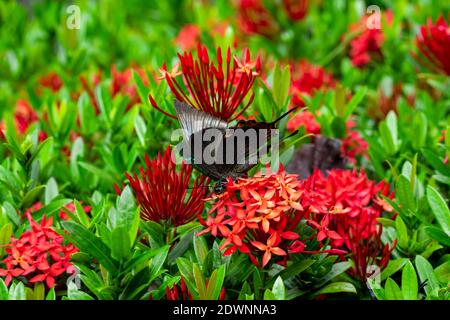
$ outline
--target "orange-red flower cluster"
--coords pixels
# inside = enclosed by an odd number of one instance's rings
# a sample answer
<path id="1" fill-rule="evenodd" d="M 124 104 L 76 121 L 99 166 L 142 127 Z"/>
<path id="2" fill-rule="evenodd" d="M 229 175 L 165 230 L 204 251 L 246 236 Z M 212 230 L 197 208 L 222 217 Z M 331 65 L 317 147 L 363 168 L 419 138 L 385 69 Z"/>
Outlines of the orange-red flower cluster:
<path id="1" fill-rule="evenodd" d="M 438 72 L 450 75 L 450 59 L 449 55 L 450 47 L 450 27 L 442 15 L 434 25 L 431 19 L 428 20 L 426 25 L 421 26 L 419 34 L 416 39 L 416 45 L 420 52 L 428 61 L 423 60 L 421 57 L 416 56 L 416 59 L 429 69 Z"/>
<path id="2" fill-rule="evenodd" d="M 261 265 L 256 256 L 262 256 L 262 267 L 266 266 L 275 256 L 282 257 L 280 263 L 286 262 L 288 253 L 305 252 L 305 245 L 300 239 L 299 234 L 295 232 L 295 228 L 308 215 L 310 200 L 304 188 L 304 183 L 297 179 L 296 175 L 286 174 L 282 167 L 276 174 L 268 172 L 264 175 L 258 174 L 250 178 L 240 178 L 235 182 L 230 179 L 227 183 L 225 192 L 212 198 L 213 206 L 205 222 L 199 215 L 199 220 L 206 228 L 197 235 L 209 233 L 214 236 L 226 238 L 219 248 L 227 255 L 233 254 L 237 250 L 248 255 L 255 265 Z"/>
<path id="3" fill-rule="evenodd" d="M 45 282 L 48 288 L 54 287 L 57 278 L 65 274 L 70 274 L 74 272 L 74 268 L 70 261 L 72 254 L 79 250 L 71 244 L 63 244 L 64 238 L 53 230 L 52 225 L 52 218 L 47 219 L 44 215 L 40 224 L 33 220 L 28 213 L 28 219 L 32 229 L 24 233 L 17 239 L 11 238 L 11 243 L 6 246 L 6 251 L 8 255 L 3 261 L 6 267 L 0 269 L 0 276 L 5 277 L 5 282 L 8 286 L 12 279 L 19 277 L 27 279 L 29 283 L 41 282 Z"/>
<path id="4" fill-rule="evenodd" d="M 193 167 L 187 164 L 183 161 L 179 172 L 175 163 L 172 159 L 172 151 L 169 145 L 162 156 L 159 152 L 156 159 L 151 160 L 145 154 L 146 168 L 140 167 L 140 179 L 136 173 L 132 176 L 127 173 L 125 173 L 135 194 L 138 202 L 141 208 L 141 218 L 145 220 L 150 220 L 158 222 L 166 221 L 175 226 L 181 225 L 191 221 L 198 214 L 203 210 L 204 204 L 203 200 L 208 192 L 208 186 L 209 180 L 203 176 L 195 179 L 190 189 L 190 185 Z M 120 189 L 116 186 L 116 192 L 121 193 Z"/>
<path id="5" fill-rule="evenodd" d="M 310 223 L 319 230 L 318 241 L 322 241 L 326 238 L 331 238 L 330 244 L 333 248 L 347 250 L 352 254 L 352 258 L 355 264 L 352 273 L 361 279 L 365 279 L 369 265 L 377 265 L 382 269 L 386 267 L 393 248 L 381 242 L 382 227 L 377 221 L 383 212 L 392 212 L 392 208 L 380 195 L 392 198 L 394 193 L 389 194 L 389 185 L 383 181 L 378 184 L 368 178 L 362 169 L 359 173 L 355 170 L 338 170 L 332 169 L 326 177 L 321 171 L 316 171 L 306 182 L 308 188 L 316 193 L 314 208 Z"/>
<path id="6" fill-rule="evenodd" d="M 224 65 L 221 48 L 217 48 L 217 64 L 210 60 L 206 47 L 199 44 L 196 58 L 194 58 L 192 52 L 186 52 L 182 55 L 178 55 L 182 69 L 180 73 L 176 67 L 169 72 L 165 63 L 161 69 L 161 78 L 166 80 L 175 98 L 188 104 L 200 110 L 225 120 L 233 120 L 243 113 L 253 101 L 254 94 L 252 94 L 246 105 L 237 114 L 236 110 L 250 91 L 257 76 L 259 75 L 261 67 L 259 57 L 255 60 L 250 60 L 250 54 L 247 48 L 244 51 L 244 57 L 242 61 L 235 56 L 232 58 L 230 49 L 228 48 Z M 169 114 L 161 109 L 150 94 L 149 98 L 152 105 L 161 112 L 172 118 L 177 118 L 173 115 Z M 183 83 L 186 89 L 183 89 L 181 83 L 177 82 L 175 78 L 181 74 L 183 77 Z"/>

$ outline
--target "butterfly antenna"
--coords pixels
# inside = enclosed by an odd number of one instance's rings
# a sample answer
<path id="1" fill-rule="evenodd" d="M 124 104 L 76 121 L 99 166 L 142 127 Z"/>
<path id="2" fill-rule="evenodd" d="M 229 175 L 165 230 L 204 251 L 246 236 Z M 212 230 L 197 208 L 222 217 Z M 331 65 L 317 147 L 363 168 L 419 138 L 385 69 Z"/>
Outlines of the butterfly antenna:
<path id="1" fill-rule="evenodd" d="M 269 123 L 270 125 L 275 124 L 281 120 L 285 117 L 290 113 L 298 109 L 298 107 L 294 107 L 283 114 L 275 120 Z"/>

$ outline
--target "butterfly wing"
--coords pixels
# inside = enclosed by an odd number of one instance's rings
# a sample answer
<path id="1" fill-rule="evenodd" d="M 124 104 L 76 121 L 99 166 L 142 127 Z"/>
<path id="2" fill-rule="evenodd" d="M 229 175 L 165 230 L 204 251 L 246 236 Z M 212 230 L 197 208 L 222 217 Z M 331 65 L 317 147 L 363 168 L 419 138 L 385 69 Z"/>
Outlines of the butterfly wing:
<path id="1" fill-rule="evenodd" d="M 177 100 L 175 100 L 174 104 L 177 115 L 181 128 L 182 128 L 185 141 L 187 142 L 191 139 L 192 135 L 202 131 L 207 128 L 215 128 L 225 130 L 227 127 L 227 123 L 221 119 L 208 114 L 204 112 L 198 110 L 194 108 L 188 104 Z"/>
<path id="2" fill-rule="evenodd" d="M 195 143 L 200 142 L 201 144 L 201 150 L 205 149 L 209 142 L 203 140 L 203 136 L 206 130 L 213 128 L 225 133 L 225 131 L 228 125 L 226 121 L 198 110 L 183 102 L 175 100 L 174 105 L 180 125 L 183 131 L 184 143 L 184 148 L 189 150 L 189 156 L 184 158 L 187 160 L 198 170 L 207 176 L 215 180 L 219 180 L 228 177 L 229 168 L 214 164 L 207 164 L 202 161 L 197 162 L 193 155 L 195 154 Z"/>

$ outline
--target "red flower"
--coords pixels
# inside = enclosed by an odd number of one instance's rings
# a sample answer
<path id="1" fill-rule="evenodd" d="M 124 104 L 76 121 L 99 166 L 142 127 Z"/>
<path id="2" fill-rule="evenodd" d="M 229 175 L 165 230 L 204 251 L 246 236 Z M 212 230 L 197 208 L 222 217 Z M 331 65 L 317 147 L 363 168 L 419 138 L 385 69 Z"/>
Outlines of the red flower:
<path id="1" fill-rule="evenodd" d="M 188 24 L 184 26 L 183 26 L 176 38 L 175 43 L 183 50 L 192 50 L 196 48 L 200 40 L 201 31 L 199 27 L 196 25 L 192 24 Z"/>
<path id="2" fill-rule="evenodd" d="M 450 58 L 448 54 L 450 50 L 450 27 L 442 15 L 434 25 L 431 19 L 428 19 L 427 24 L 423 26 L 421 26 L 420 31 L 416 38 L 416 45 L 421 54 L 427 61 L 415 54 L 415 58 L 422 64 L 431 70 L 448 75 L 450 75 Z"/>
<path id="3" fill-rule="evenodd" d="M 203 200 L 208 192 L 208 187 L 209 180 L 204 177 L 195 179 L 191 189 L 190 184 L 193 168 L 183 161 L 179 173 L 175 163 L 172 159 L 172 152 L 170 146 L 165 149 L 164 155 L 158 154 L 157 159 L 151 160 L 145 154 L 146 168 L 140 167 L 140 179 L 135 173 L 133 177 L 126 172 L 126 175 L 135 194 L 141 209 L 141 218 L 145 220 L 150 220 L 158 222 L 163 221 L 167 221 L 176 227 L 190 221 L 203 210 L 204 203 Z M 120 193 L 119 187 L 116 187 L 118 193 Z"/>
<path id="4" fill-rule="evenodd" d="M 346 136 L 342 140 L 341 151 L 342 149 L 342 155 L 348 159 L 352 163 L 356 163 L 356 156 L 360 155 L 362 156 L 366 155 L 368 148 L 368 143 L 361 136 L 357 130 L 353 130 L 355 123 L 349 120 L 346 124 L 347 128 L 347 132 Z"/>
<path id="5" fill-rule="evenodd" d="M 360 33 L 350 42 L 350 53 L 349 53 L 352 63 L 355 67 L 362 68 L 375 58 L 382 56 L 381 47 L 384 41 L 384 35 L 381 29 L 376 28 L 372 29 L 367 28 L 367 18 L 365 15 L 358 23 L 350 27 L 350 31 Z M 392 22 L 392 12 L 388 11 L 384 13 L 387 23 Z"/>
<path id="6" fill-rule="evenodd" d="M 63 84 L 62 80 L 56 72 L 52 72 L 47 75 L 43 76 L 39 79 L 39 83 L 43 86 L 50 89 L 54 92 L 57 92 L 62 88 Z"/>
<path id="7" fill-rule="evenodd" d="M 70 261 L 72 254 L 79 250 L 71 244 L 63 245 L 64 238 L 53 230 L 52 225 L 52 218 L 48 219 L 44 216 L 40 224 L 33 220 L 30 214 L 27 214 L 31 227 L 31 230 L 24 232 L 18 240 L 11 238 L 11 243 L 7 245 L 6 251 L 8 255 L 2 262 L 6 265 L 6 269 L 0 268 L 0 276 L 5 277 L 5 282 L 7 286 L 11 282 L 12 278 L 22 277 L 26 278 L 29 282 L 45 282 L 48 288 L 55 286 L 55 279 L 65 273 L 68 274 L 73 273 L 74 269 Z"/>
<path id="8" fill-rule="evenodd" d="M 146 85 L 148 84 L 147 78 L 143 70 L 134 67 L 128 68 L 121 72 L 117 70 L 116 66 L 114 64 L 111 69 L 112 78 L 111 89 L 111 94 L 114 98 L 118 93 L 125 95 L 129 97 L 130 101 L 127 107 L 127 110 L 136 104 L 141 102 L 139 96 L 136 91 L 136 87 L 133 80 L 132 75 L 133 70 L 138 73 L 138 74 Z"/>
<path id="9" fill-rule="evenodd" d="M 273 17 L 265 6 L 261 0 L 239 0 L 237 5 L 238 13 L 237 19 L 238 25 L 240 29 L 244 34 L 248 35 L 255 34 L 259 34 L 266 37 L 271 37 L 275 35 L 279 32 L 279 27 Z"/>
<path id="10" fill-rule="evenodd" d="M 320 129 L 320 124 L 316 121 L 314 116 L 311 112 L 307 110 L 303 110 L 292 117 L 287 123 L 287 130 L 291 132 L 293 132 L 299 128 L 299 127 L 304 126 L 306 131 L 306 133 L 313 134 L 320 134 L 321 128 Z"/>
<path id="11" fill-rule="evenodd" d="M 300 20 L 304 18 L 307 12 L 308 8 L 308 0 L 283 0 L 283 3 L 286 10 L 290 19 L 294 21 L 296 21 Z"/>
<path id="12" fill-rule="evenodd" d="M 292 97 L 292 103 L 296 106 L 301 108 L 305 106 L 303 99 L 302 99 L 304 95 L 308 96 L 312 96 L 316 90 L 334 88 L 335 86 L 335 82 L 332 75 L 319 66 L 312 65 L 307 60 L 300 60 L 299 62 L 290 64 L 292 79 L 290 90 Z"/>
<path id="13" fill-rule="evenodd" d="M 382 199 L 381 194 L 393 198 L 393 194 L 389 194 L 389 186 L 384 182 L 376 183 L 368 179 L 364 171 L 358 172 L 354 170 L 336 170 L 332 169 L 326 177 L 321 171 L 316 171 L 308 180 L 309 191 L 321 196 L 314 199 L 318 204 L 317 209 L 313 213 L 309 222 L 319 230 L 318 240 L 330 239 L 330 244 L 333 249 L 349 250 L 355 265 L 350 272 L 360 279 L 365 280 L 367 276 L 367 267 L 373 264 L 378 265 L 381 269 L 385 268 L 394 246 L 385 245 L 380 241 L 382 229 L 377 220 L 381 215 L 383 211 L 392 211 L 391 207 Z"/>
<path id="14" fill-rule="evenodd" d="M 247 255 L 255 265 L 260 266 L 258 258 L 262 258 L 261 266 L 265 267 L 273 259 L 273 255 L 283 258 L 277 262 L 283 264 L 287 262 L 287 252 L 296 253 L 300 252 L 313 253 L 318 251 L 305 251 L 305 244 L 299 240 L 300 236 L 295 230 L 298 224 L 304 220 L 311 210 L 310 206 L 311 198 L 305 190 L 304 182 L 299 181 L 296 175 L 287 175 L 282 167 L 277 173 L 268 172 L 264 175 L 258 174 L 250 178 L 240 178 L 235 182 L 230 179 L 226 185 L 226 191 L 209 199 L 213 204 L 206 222 L 199 216 L 200 223 L 208 227 L 197 235 L 208 232 L 217 237 L 225 238 L 219 249 L 224 250 L 223 255 L 228 255 L 233 253 L 237 250 Z"/>
<path id="15" fill-rule="evenodd" d="M 277 233 L 273 233 L 268 239 L 266 244 L 256 241 L 251 241 L 251 244 L 261 251 L 264 251 L 264 254 L 262 262 L 262 267 L 264 267 L 270 260 L 273 254 L 277 255 L 282 256 L 286 255 L 286 252 L 282 249 L 278 247 L 276 247 L 281 241 L 280 237 Z"/>
<path id="16" fill-rule="evenodd" d="M 25 134 L 29 127 L 31 125 L 38 122 L 39 118 L 37 113 L 26 100 L 19 99 L 16 103 L 16 110 L 14 114 L 15 124 L 16 128 L 20 134 Z M 38 136 L 39 141 L 43 141 L 47 138 L 47 134 L 44 131 L 40 130 Z M 5 127 L 4 122 L 0 122 L 0 139 L 5 139 L 3 131 Z"/>
<path id="17" fill-rule="evenodd" d="M 253 61 L 250 60 L 250 54 L 248 50 L 244 50 L 244 58 L 241 62 L 235 55 L 232 60 L 230 49 L 227 50 L 225 65 L 224 67 L 220 46 L 217 50 L 217 66 L 210 60 L 206 47 L 199 44 L 196 60 L 191 52 L 178 55 L 181 66 L 181 73 L 183 77 L 183 82 L 188 92 L 182 88 L 181 84 L 176 81 L 175 77 L 180 74 L 175 67 L 172 72 L 168 72 L 165 63 L 162 68 L 162 76 L 167 82 L 176 99 L 180 100 L 193 106 L 200 110 L 225 120 L 231 120 L 236 118 L 244 112 L 249 106 L 253 100 L 254 94 L 251 95 L 249 101 L 239 113 L 235 113 L 237 109 L 251 89 L 256 77 L 260 71 L 260 62 L 259 58 Z M 151 103 L 154 107 L 168 116 L 176 119 L 176 117 L 163 111 L 156 103 L 151 95 L 149 97 Z"/>

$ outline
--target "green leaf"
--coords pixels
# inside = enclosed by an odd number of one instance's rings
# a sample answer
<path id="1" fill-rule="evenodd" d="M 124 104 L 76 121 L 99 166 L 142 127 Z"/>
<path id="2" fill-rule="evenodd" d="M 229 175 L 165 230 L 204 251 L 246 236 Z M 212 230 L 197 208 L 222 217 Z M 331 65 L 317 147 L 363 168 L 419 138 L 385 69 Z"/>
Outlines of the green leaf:
<path id="1" fill-rule="evenodd" d="M 16 288 L 11 287 L 10 290 L 13 289 L 12 295 L 10 291 L 10 299 L 13 300 L 26 300 L 26 296 L 24 284 L 21 282 L 20 282 L 14 287 Z"/>
<path id="2" fill-rule="evenodd" d="M 277 277 L 272 289 L 272 292 L 276 300 L 285 300 L 286 294 L 286 292 L 283 280 L 283 279 L 279 276 Z"/>
<path id="3" fill-rule="evenodd" d="M 150 273 L 148 268 L 144 268 L 137 273 L 136 273 L 128 283 L 119 297 L 119 300 L 128 300 L 139 299 L 142 294 L 147 290 L 150 283 Z"/>
<path id="4" fill-rule="evenodd" d="M 12 221 L 16 226 L 20 226 L 21 222 L 20 221 L 20 217 L 16 210 L 9 202 L 5 201 L 3 204 L 3 208 L 7 215 L 10 221 Z"/>
<path id="5" fill-rule="evenodd" d="M 410 181 L 403 175 L 399 175 L 396 182 L 396 197 L 398 200 L 402 209 L 405 210 L 408 214 L 408 216 L 410 211 L 414 211 L 416 207 L 416 206 L 413 193 L 411 187 Z"/>
<path id="6" fill-rule="evenodd" d="M 408 248 L 409 241 L 408 236 L 407 228 L 405 224 L 399 215 L 396 219 L 395 222 L 396 229 L 398 238 L 398 243 L 400 247 L 404 248 Z"/>
<path id="7" fill-rule="evenodd" d="M 141 101 L 148 106 L 150 106 L 148 98 L 149 93 L 150 93 L 148 88 L 146 87 L 139 74 L 134 70 L 132 71 L 133 75 L 133 79 L 136 84 L 137 90 L 139 96 Z"/>
<path id="8" fill-rule="evenodd" d="M 45 288 L 43 283 L 35 283 L 34 288 L 34 300 L 44 300 L 45 296 Z"/>
<path id="9" fill-rule="evenodd" d="M 428 295 L 432 293 L 435 289 L 439 287 L 438 281 L 434 273 L 433 268 L 429 262 L 423 257 L 421 255 L 417 255 L 415 259 L 415 264 L 420 280 L 423 284 L 426 280 L 426 283 L 424 289 L 427 294 Z"/>
<path id="10" fill-rule="evenodd" d="M 386 218 L 377 218 L 377 222 L 381 224 L 382 226 L 387 227 L 391 227 L 395 228 L 395 222 L 393 220 Z"/>
<path id="11" fill-rule="evenodd" d="M 272 292 L 271 290 L 267 289 L 266 289 L 264 293 L 263 301 L 264 300 L 277 300 L 275 296 Z"/>
<path id="12" fill-rule="evenodd" d="M 205 240 L 204 237 L 200 236 L 195 236 L 194 234 L 193 240 L 194 250 L 197 260 L 202 268 L 206 256 L 208 252 L 208 248 Z"/>
<path id="13" fill-rule="evenodd" d="M 387 116 L 385 120 L 381 122 L 379 128 L 383 144 L 388 155 L 393 155 L 397 152 L 398 148 L 398 139 L 397 134 L 398 136 L 397 125 L 397 118 L 394 112 L 390 111 Z"/>
<path id="14" fill-rule="evenodd" d="M 352 114 L 358 105 L 359 105 L 366 95 L 368 90 L 367 87 L 362 87 L 360 88 L 359 88 L 355 95 L 352 97 L 350 101 L 347 105 L 345 111 L 344 117 L 347 118 Z"/>
<path id="15" fill-rule="evenodd" d="M 439 192 L 435 189 L 432 186 L 428 185 L 427 190 L 427 200 L 438 223 L 441 227 L 444 232 L 450 237 L 450 211 L 445 201 Z"/>
<path id="16" fill-rule="evenodd" d="M 74 200 L 75 210 L 76 217 L 77 217 L 80 223 L 86 227 L 88 227 L 90 223 L 89 222 L 89 218 L 85 211 L 83 207 L 78 200 Z"/>
<path id="17" fill-rule="evenodd" d="M 345 262 L 334 263 L 332 266 L 331 270 L 325 276 L 320 279 L 319 283 L 322 285 L 331 280 L 340 274 L 341 274 L 347 270 L 352 266 L 352 262 L 348 261 L 343 261 Z"/>
<path id="18" fill-rule="evenodd" d="M 125 228 L 128 232 L 130 239 L 130 243 L 134 242 L 137 235 L 139 224 L 139 220 L 140 218 L 137 210 L 135 206 L 135 202 L 133 194 L 129 186 L 126 186 L 122 191 L 120 196 L 117 201 L 116 225 Z"/>
<path id="19" fill-rule="evenodd" d="M 434 270 L 434 273 L 439 282 L 443 285 L 447 285 L 450 281 L 450 260 L 447 261 L 443 263 Z"/>
<path id="20" fill-rule="evenodd" d="M 54 198 L 58 196 L 59 192 L 58 190 L 58 186 L 54 178 L 52 176 L 48 181 L 45 188 L 45 204 L 48 205 Z"/>
<path id="21" fill-rule="evenodd" d="M 162 247 L 157 250 L 157 252 L 152 260 L 151 264 L 151 268 L 150 275 L 151 273 L 150 281 L 152 281 L 159 275 L 163 265 L 167 258 L 170 247 L 171 246 L 167 245 L 163 247 Z"/>
<path id="22" fill-rule="evenodd" d="M 175 260 L 179 271 L 181 275 L 184 279 L 187 286 L 189 290 L 193 296 L 197 295 L 196 287 L 194 282 L 194 278 L 192 262 L 186 258 L 180 257 Z"/>
<path id="23" fill-rule="evenodd" d="M 385 280 L 386 279 L 400 270 L 401 270 L 408 260 L 405 258 L 401 258 L 394 260 L 390 260 L 386 268 L 382 271 L 381 276 L 381 280 Z"/>
<path id="24" fill-rule="evenodd" d="M 395 281 L 390 278 L 389 277 L 386 281 L 385 288 L 385 296 L 387 300 L 403 300 L 403 296 L 402 292 L 398 286 Z"/>
<path id="25" fill-rule="evenodd" d="M 0 300 L 8 300 L 9 298 L 9 293 L 5 283 L 4 283 L 3 279 L 0 278 Z"/>
<path id="26" fill-rule="evenodd" d="M 431 238 L 448 247 L 450 247 L 450 237 L 446 234 L 439 228 L 432 226 L 428 226 L 423 229 L 426 231 L 426 232 L 430 237 Z"/>
<path id="27" fill-rule="evenodd" d="M 145 137 L 147 130 L 147 128 L 143 119 L 140 115 L 137 115 L 134 121 L 134 125 L 137 135 L 142 146 L 145 146 Z"/>
<path id="28" fill-rule="evenodd" d="M 428 125 L 428 121 L 426 115 L 422 112 L 417 112 L 414 117 L 412 128 L 411 137 L 415 137 L 412 140 L 412 144 L 414 148 L 414 149 L 418 150 L 425 145 L 427 134 Z"/>
<path id="29" fill-rule="evenodd" d="M 70 221 L 63 221 L 61 223 L 64 229 L 68 231 L 71 239 L 76 247 L 82 251 L 87 253 L 98 260 L 107 270 L 114 274 L 117 270 L 116 262 L 111 256 L 111 252 L 108 246 L 104 244 L 102 240 L 87 229 L 83 226 L 74 222 Z"/>
<path id="30" fill-rule="evenodd" d="M 131 252 L 131 245 L 129 236 L 128 231 L 125 227 L 121 226 L 114 228 L 111 235 L 111 256 L 115 259 L 119 261 L 124 260 L 130 256 Z"/>
<path id="31" fill-rule="evenodd" d="M 333 282 L 324 287 L 318 291 L 315 295 L 325 294 L 332 293 L 343 293 L 343 292 L 356 294 L 357 293 L 356 289 L 353 284 L 352 284 L 348 282 Z"/>
<path id="32" fill-rule="evenodd" d="M 225 277 L 225 265 L 222 265 L 212 273 L 210 278 L 209 279 L 207 289 L 206 296 L 208 300 L 218 300 L 220 295 Z"/>
<path id="33" fill-rule="evenodd" d="M 88 294 L 82 291 L 77 289 L 76 285 L 72 283 L 69 283 L 68 288 L 68 292 L 67 296 L 69 300 L 93 300 L 95 299 Z"/>
<path id="34" fill-rule="evenodd" d="M 197 291 L 199 295 L 199 299 L 202 300 L 203 300 L 207 299 L 206 290 L 205 280 L 203 275 L 198 265 L 199 264 L 194 263 L 193 266 L 193 273 Z"/>
<path id="35" fill-rule="evenodd" d="M 56 296 L 55 291 L 53 286 L 49 291 L 45 299 L 46 300 L 56 300 Z"/>
<path id="36" fill-rule="evenodd" d="M 288 96 L 290 85 L 290 70 L 289 66 L 285 66 L 282 68 L 278 66 L 274 70 L 273 89 L 273 98 L 279 109 L 285 106 Z"/>
<path id="37" fill-rule="evenodd" d="M 141 224 L 141 228 L 146 232 L 149 237 L 150 245 L 155 248 L 159 247 L 164 245 L 164 231 L 163 227 L 159 224 L 153 221 L 142 221 Z"/>
<path id="38" fill-rule="evenodd" d="M 402 286 L 401 291 L 402 289 L 403 298 L 406 300 L 417 300 L 418 288 L 418 282 L 416 273 L 412 264 L 409 260 L 408 260 L 405 265 L 402 272 Z"/>

